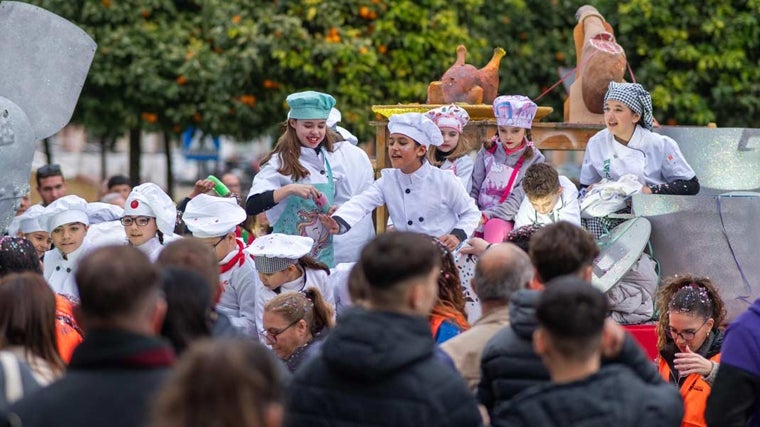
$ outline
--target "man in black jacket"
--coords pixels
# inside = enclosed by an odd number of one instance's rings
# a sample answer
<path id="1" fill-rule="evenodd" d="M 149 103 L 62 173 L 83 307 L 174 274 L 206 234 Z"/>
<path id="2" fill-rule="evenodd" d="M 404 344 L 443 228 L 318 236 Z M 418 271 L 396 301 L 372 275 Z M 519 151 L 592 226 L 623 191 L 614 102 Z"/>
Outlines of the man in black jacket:
<path id="1" fill-rule="evenodd" d="M 437 298 L 437 279 L 440 272 L 440 253 L 429 237 L 407 232 L 381 234 L 362 250 L 360 261 L 368 286 L 370 310 L 357 309 L 344 315 L 325 340 L 320 353 L 294 374 L 285 426 L 356 426 L 363 425 L 405 427 L 479 426 L 482 422 L 474 397 L 457 373 L 440 362 L 434 355 L 435 346 L 427 317 Z"/>
<path id="2" fill-rule="evenodd" d="M 492 417 L 495 406 L 501 402 L 507 401 L 530 386 L 549 382 L 549 374 L 538 355 L 533 350 L 532 338 L 536 325 L 534 313 L 536 302 L 545 283 L 556 277 L 567 275 L 573 275 L 588 281 L 591 277 L 593 260 L 599 255 L 599 250 L 592 236 L 584 230 L 568 222 L 562 221 L 546 226 L 534 234 L 531 240 L 529 252 L 535 271 L 534 277 L 529 289 L 521 290 L 511 296 L 509 306 L 510 325 L 499 331 L 486 345 L 481 360 L 481 378 L 477 391 L 478 399 Z"/>
<path id="3" fill-rule="evenodd" d="M 136 427 L 144 425 L 152 398 L 162 383 L 174 358 L 174 353 L 166 342 L 156 337 L 163 321 L 166 305 L 161 295 L 158 272 L 146 256 L 134 247 L 125 245 L 104 247 L 93 251 L 81 260 L 76 275 L 81 302 L 81 313 L 86 332 L 85 339 L 74 351 L 67 371 L 63 378 L 43 389 L 26 397 L 9 408 L 9 412 L 17 414 L 23 427 L 102 427 Z"/>
<path id="4" fill-rule="evenodd" d="M 554 280 L 539 298 L 536 309 L 538 327 L 534 334 L 534 346 L 551 374 L 551 383 L 532 387 L 511 400 L 497 406 L 493 418 L 493 427 L 540 426 L 544 427 L 561 426 L 589 427 L 603 425 L 626 427 L 650 426 L 659 427 L 678 427 L 683 416 L 683 404 L 678 390 L 663 380 L 653 365 L 634 341 L 618 324 L 606 317 L 609 308 L 604 294 L 580 278 L 568 276 Z M 608 363 L 601 365 L 601 355 L 606 356 Z"/>

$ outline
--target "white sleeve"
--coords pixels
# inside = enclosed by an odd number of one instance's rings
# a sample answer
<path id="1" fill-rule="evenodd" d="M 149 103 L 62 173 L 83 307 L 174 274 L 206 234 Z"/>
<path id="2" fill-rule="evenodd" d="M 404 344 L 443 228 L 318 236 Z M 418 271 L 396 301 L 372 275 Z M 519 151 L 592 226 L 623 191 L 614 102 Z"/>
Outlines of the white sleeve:
<path id="1" fill-rule="evenodd" d="M 249 192 L 248 197 L 268 191 L 280 189 L 283 186 L 291 183 L 290 176 L 283 175 L 276 170 L 280 167 L 279 157 L 275 155 L 265 164 L 261 168 L 259 172 L 255 175 Z"/>
<path id="2" fill-rule="evenodd" d="M 472 175 L 474 167 L 474 162 L 470 156 L 471 155 L 464 155 L 456 160 L 456 174 L 462 183 L 465 189 L 469 195 L 472 185 Z"/>
<path id="3" fill-rule="evenodd" d="M 233 326 L 247 336 L 257 338 L 257 326 L 255 313 L 256 301 L 256 289 L 254 275 L 249 272 L 253 269 L 242 269 L 242 268 L 234 274 L 235 279 L 235 283 L 230 283 L 224 291 L 225 293 L 230 292 L 235 293 L 227 298 L 221 299 L 219 304 L 217 304 L 217 310 L 228 316 Z"/>
<path id="4" fill-rule="evenodd" d="M 665 136 L 661 136 L 663 139 L 663 156 L 661 166 L 663 179 L 668 183 L 677 180 L 690 180 L 696 176 L 695 172 L 687 162 L 680 150 L 676 141 L 669 137 Z"/>
<path id="5" fill-rule="evenodd" d="M 339 217 L 351 227 L 352 227 L 368 214 L 375 208 L 384 204 L 385 200 L 382 188 L 385 181 L 383 176 L 359 195 L 353 197 L 346 203 L 339 207 L 337 211 L 331 216 Z"/>
<path id="6" fill-rule="evenodd" d="M 581 227 L 580 208 L 580 204 L 578 198 L 578 191 L 574 184 L 567 178 L 563 176 L 560 176 L 560 180 L 563 190 L 562 196 L 563 202 L 563 206 L 559 212 L 559 220 L 566 221 Z"/>
<path id="7" fill-rule="evenodd" d="M 535 217 L 536 213 L 534 209 L 527 196 L 525 196 L 522 201 L 518 210 L 514 218 L 514 230 L 524 226 L 533 224 L 530 218 Z"/>
<path id="8" fill-rule="evenodd" d="M 579 178 L 579 182 L 583 185 L 587 186 L 599 182 L 603 177 L 598 172 L 597 167 L 601 165 L 594 164 L 595 159 L 594 158 L 593 153 L 596 148 L 597 142 L 593 140 L 594 136 L 588 143 L 584 155 Z"/>
<path id="9" fill-rule="evenodd" d="M 480 223 L 481 215 L 474 201 L 469 195 L 463 186 L 453 180 L 459 181 L 453 174 L 443 175 L 452 178 L 450 182 L 444 187 L 448 189 L 447 199 L 450 203 L 450 207 L 453 213 L 458 216 L 458 221 L 453 229 L 462 229 L 468 237 L 471 237 L 476 228 Z"/>

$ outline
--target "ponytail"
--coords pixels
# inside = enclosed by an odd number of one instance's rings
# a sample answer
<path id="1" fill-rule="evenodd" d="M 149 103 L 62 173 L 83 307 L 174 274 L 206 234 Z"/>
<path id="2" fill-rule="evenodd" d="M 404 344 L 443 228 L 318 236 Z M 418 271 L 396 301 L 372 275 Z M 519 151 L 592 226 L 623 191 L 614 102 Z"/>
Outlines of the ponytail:
<path id="1" fill-rule="evenodd" d="M 303 295 L 311 302 L 312 309 L 311 322 L 308 322 L 311 334 L 316 335 L 326 328 L 328 329 L 334 327 L 333 315 L 334 311 L 332 307 L 327 303 L 318 289 L 314 287 L 311 287 L 303 291 Z"/>

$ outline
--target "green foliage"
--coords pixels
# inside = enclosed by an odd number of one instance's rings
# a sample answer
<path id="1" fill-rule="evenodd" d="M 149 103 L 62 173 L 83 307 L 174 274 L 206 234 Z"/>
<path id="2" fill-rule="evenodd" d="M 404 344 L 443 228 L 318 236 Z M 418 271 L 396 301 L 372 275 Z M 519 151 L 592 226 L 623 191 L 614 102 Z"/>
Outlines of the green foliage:
<path id="1" fill-rule="evenodd" d="M 346 125 L 362 139 L 373 138 L 371 105 L 424 102 L 428 83 L 438 79 L 454 61 L 457 44 L 468 46 L 468 62 L 480 68 L 486 63 L 497 45 L 508 51 L 500 66 L 500 94 L 512 93 L 536 97 L 559 78 L 558 66 L 575 67 L 575 52 L 572 35 L 579 1 L 561 0 L 268 0 L 36 0 L 32 2 L 72 20 L 93 36 L 99 46 L 74 119 L 98 135 L 117 135 L 131 128 L 177 132 L 192 124 L 209 133 L 247 139 L 275 130 L 288 111 L 283 99 L 291 92 L 310 89 L 333 93 Z M 626 2 L 599 0 L 595 5 L 614 27 L 619 43 L 623 46 L 639 81 L 652 92 L 656 116 L 662 123 L 703 124 L 714 121 L 723 126 L 758 126 L 760 105 L 760 0 L 739 1 L 633 0 Z M 565 92 L 560 85 L 539 102 L 556 110 L 547 120 L 561 122 Z"/>

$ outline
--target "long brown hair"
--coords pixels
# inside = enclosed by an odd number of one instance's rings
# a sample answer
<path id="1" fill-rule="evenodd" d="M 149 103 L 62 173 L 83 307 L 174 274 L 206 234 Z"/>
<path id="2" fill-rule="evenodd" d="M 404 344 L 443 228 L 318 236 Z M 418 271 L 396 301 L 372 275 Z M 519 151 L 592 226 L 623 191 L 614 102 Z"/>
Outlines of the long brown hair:
<path id="1" fill-rule="evenodd" d="M 672 310 L 684 312 L 689 312 L 702 317 L 706 320 L 710 318 L 714 318 L 713 330 L 717 330 L 722 326 L 726 316 L 725 306 L 715 286 L 709 278 L 692 276 L 687 274 L 675 276 L 667 280 L 659 289 L 656 300 L 656 307 L 659 314 L 657 328 L 658 339 L 657 344 L 658 349 L 664 348 L 668 340 L 666 332 L 669 326 L 668 312 Z"/>
<path id="2" fill-rule="evenodd" d="M 152 414 L 151 427 L 177 427 L 200 426 L 231 427 L 262 427 L 266 425 L 267 411 L 274 405 L 282 405 L 284 394 L 280 369 L 276 360 L 265 347 L 258 343 L 230 338 L 226 339 L 202 340 L 190 346 L 180 359 L 157 398 Z"/>
<path id="3" fill-rule="evenodd" d="M 274 155 L 279 155 L 280 159 L 280 166 L 277 172 L 287 176 L 291 176 L 295 182 L 309 175 L 308 171 L 304 166 L 300 164 L 299 159 L 302 145 L 298 139 L 294 128 L 290 124 L 290 118 L 281 124 L 282 134 L 279 138 L 273 150 L 264 157 L 260 163 L 263 165 L 269 161 Z M 322 142 L 325 149 L 329 152 L 333 152 L 335 143 L 337 138 L 334 132 L 326 131 L 325 136 Z"/>
<path id="4" fill-rule="evenodd" d="M 288 292 L 277 296 L 268 302 L 264 307 L 265 312 L 269 312 L 278 314 L 284 318 L 288 323 L 295 322 L 301 319 L 305 321 L 312 336 L 316 335 L 326 328 L 332 328 L 334 324 L 333 317 L 333 308 L 327 303 L 318 289 L 311 287 L 303 291 L 299 292 Z"/>
<path id="5" fill-rule="evenodd" d="M 469 325 L 465 308 L 466 302 L 462 288 L 457 266 L 451 253 L 447 248 L 436 239 L 434 239 L 434 244 L 439 248 L 441 256 L 441 272 L 438 279 L 438 298 L 432 310 L 432 314 L 441 316 L 453 321 L 462 329 L 469 329 Z"/>
<path id="6" fill-rule="evenodd" d="M 31 354 L 44 360 L 50 364 L 57 375 L 64 371 L 64 363 L 57 350 L 56 321 L 56 308 L 55 295 L 41 275 L 34 273 L 26 272 L 7 275 L 0 282 L 0 348 L 13 345 L 23 347 L 26 354 Z"/>
<path id="7" fill-rule="evenodd" d="M 327 265 L 313 257 L 309 255 L 306 255 L 298 259 L 298 264 L 304 269 L 321 270 L 325 271 L 329 275 L 330 273 L 330 269 Z"/>

